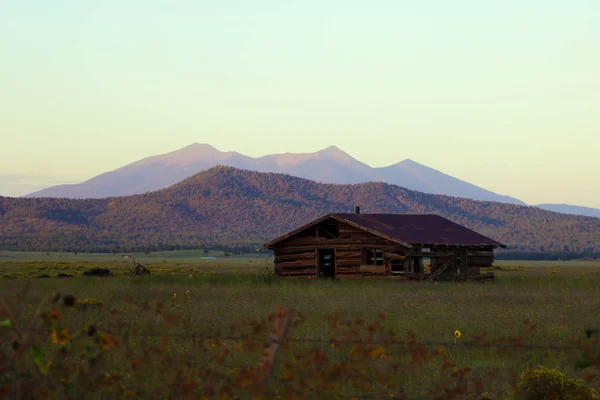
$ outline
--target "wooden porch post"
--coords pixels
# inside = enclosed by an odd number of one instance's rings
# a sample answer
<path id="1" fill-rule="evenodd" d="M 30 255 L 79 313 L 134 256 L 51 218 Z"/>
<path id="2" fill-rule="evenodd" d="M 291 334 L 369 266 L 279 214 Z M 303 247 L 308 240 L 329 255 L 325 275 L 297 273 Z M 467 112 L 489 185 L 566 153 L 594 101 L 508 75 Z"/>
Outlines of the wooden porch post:
<path id="1" fill-rule="evenodd" d="M 469 269 L 467 259 L 467 249 L 468 248 L 464 247 L 460 249 L 460 266 L 462 274 L 464 278 L 464 279 L 468 279 L 469 275 Z"/>
<path id="2" fill-rule="evenodd" d="M 452 248 L 451 270 L 452 275 L 455 275 L 455 277 L 458 273 L 458 256 L 459 256 L 458 252 L 456 248 Z"/>

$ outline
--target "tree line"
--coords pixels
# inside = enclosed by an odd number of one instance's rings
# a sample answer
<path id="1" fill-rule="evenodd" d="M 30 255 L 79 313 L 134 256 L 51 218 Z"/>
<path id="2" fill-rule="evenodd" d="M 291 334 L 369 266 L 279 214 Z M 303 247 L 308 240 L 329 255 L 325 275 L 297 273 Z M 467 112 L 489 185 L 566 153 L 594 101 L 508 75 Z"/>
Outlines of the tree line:
<path id="1" fill-rule="evenodd" d="M 443 216 L 508 245 L 511 251 L 541 253 L 564 253 L 600 255 L 600 219 L 596 218 L 561 214 L 532 207 L 492 202 L 483 202 L 447 196 L 427 194 L 384 183 L 368 183 L 352 185 L 323 184 L 286 175 L 245 171 L 229 167 L 218 167 L 196 175 L 167 189 L 140 195 L 102 199 L 10 198 L 0 196 L 0 248 L 4 250 L 107 252 L 122 252 L 197 249 L 208 248 L 234 252 L 254 251 L 260 244 L 325 214 L 333 212 L 352 212 L 355 205 L 360 205 L 363 213 L 431 213 Z"/>

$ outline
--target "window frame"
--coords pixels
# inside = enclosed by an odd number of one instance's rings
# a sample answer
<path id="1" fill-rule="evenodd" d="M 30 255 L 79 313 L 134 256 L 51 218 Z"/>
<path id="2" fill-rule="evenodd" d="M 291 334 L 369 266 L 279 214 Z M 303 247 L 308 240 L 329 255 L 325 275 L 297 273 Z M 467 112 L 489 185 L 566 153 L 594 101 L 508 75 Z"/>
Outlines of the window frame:
<path id="1" fill-rule="evenodd" d="M 370 248 L 368 249 L 362 249 L 362 265 L 373 266 L 379 266 L 383 267 L 385 264 L 384 253 L 382 249 Z"/>

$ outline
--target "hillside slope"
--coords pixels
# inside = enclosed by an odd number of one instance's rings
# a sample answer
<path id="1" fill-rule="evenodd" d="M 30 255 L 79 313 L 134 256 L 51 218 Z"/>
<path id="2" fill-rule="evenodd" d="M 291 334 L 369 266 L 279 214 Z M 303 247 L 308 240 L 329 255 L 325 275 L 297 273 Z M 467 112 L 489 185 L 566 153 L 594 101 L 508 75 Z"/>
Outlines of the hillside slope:
<path id="1" fill-rule="evenodd" d="M 281 174 L 251 172 L 228 167 L 215 167 L 161 191 L 126 197 L 81 200 L 57 199 L 0 198 L 0 248 L 10 250 L 120 251 L 213 247 L 250 248 L 326 213 L 351 211 L 355 205 L 360 205 L 365 213 L 436 213 L 509 245 L 513 250 L 530 251 L 555 251 L 600 252 L 600 219 L 554 213 L 537 208 L 492 202 L 479 202 L 467 199 L 421 193 L 383 183 L 344 185 L 325 184 Z"/>
<path id="2" fill-rule="evenodd" d="M 373 181 L 385 182 L 428 193 L 463 197 L 486 201 L 497 201 L 525 205 L 521 201 L 511 197 L 500 195 L 443 173 L 411 160 L 406 160 L 387 167 L 374 168 L 355 159 L 337 147 L 331 146 L 313 153 L 291 153 L 268 155 L 256 158 L 248 157 L 236 152 L 222 152 L 207 144 L 196 143 L 173 152 L 146 158 L 78 184 L 54 186 L 26 196 L 33 197 L 98 198 L 140 194 L 165 188 L 197 173 L 218 165 L 224 165 L 261 172 L 283 173 L 325 183 L 349 184 Z"/>
<path id="3" fill-rule="evenodd" d="M 551 211 L 568 214 L 587 216 L 595 217 L 600 219 L 600 209 L 588 207 L 581 206 L 577 206 L 565 204 L 540 204 L 535 206 L 545 210 Z"/>

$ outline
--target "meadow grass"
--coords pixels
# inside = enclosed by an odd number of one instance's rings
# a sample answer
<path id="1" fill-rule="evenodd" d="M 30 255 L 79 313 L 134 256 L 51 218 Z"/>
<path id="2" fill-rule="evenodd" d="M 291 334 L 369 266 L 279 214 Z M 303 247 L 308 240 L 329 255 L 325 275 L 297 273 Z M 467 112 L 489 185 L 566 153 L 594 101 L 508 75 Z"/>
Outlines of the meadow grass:
<path id="1" fill-rule="evenodd" d="M 253 329 L 279 306 L 297 311 L 303 321 L 291 330 L 289 337 L 295 339 L 280 357 L 283 364 L 305 351 L 317 348 L 325 354 L 329 363 L 345 363 L 349 360 L 351 347 L 334 348 L 327 343 L 330 339 L 344 337 L 352 331 L 353 338 L 365 339 L 369 349 L 390 330 L 402 338 L 413 337 L 419 343 L 445 343 L 445 354 L 457 367 L 470 366 L 470 380 L 482 379 L 491 398 L 503 398 L 510 395 L 519 374 L 532 365 L 544 365 L 559 369 L 574 377 L 584 376 L 585 371 L 575 369 L 576 355 L 572 350 L 559 348 L 571 346 L 571 339 L 584 339 L 586 330 L 600 328 L 600 264 L 587 262 L 497 262 L 496 281 L 483 283 L 465 282 L 408 282 L 379 280 L 323 281 L 273 278 L 266 275 L 264 269 L 270 261 L 254 257 L 231 257 L 205 260 L 173 254 L 171 259 L 135 257 L 154 272 L 151 276 L 131 277 L 124 275 L 128 262 L 118 258 L 101 260 L 83 256 L 79 260 L 58 261 L 24 257 L 0 262 L 1 274 L 14 278 L 69 271 L 77 275 L 92 266 L 106 266 L 116 271 L 116 276 L 105 278 L 76 277 L 68 279 L 0 279 L 0 292 L 3 298 L 14 299 L 27 280 L 32 288 L 21 301 L 25 307 L 19 319 L 31 319 L 39 302 L 58 293 L 74 295 L 76 299 L 92 298 L 102 303 L 102 307 L 64 310 L 61 323 L 72 333 L 92 325 L 99 330 L 116 334 L 124 325 L 131 334 L 121 340 L 127 349 L 158 346 L 160 335 L 169 336 L 168 353 L 177 358 L 189 353 L 205 364 L 232 371 L 257 363 L 259 355 L 233 351 L 236 341 L 218 341 L 216 347 L 199 345 L 196 337 L 251 334 Z M 433 356 L 417 368 L 403 370 L 397 379 L 412 398 L 428 398 L 445 373 Z M 520 348 L 516 351 L 464 346 L 483 333 L 504 343 L 518 337 L 535 346 L 560 347 L 555 349 Z M 385 350 L 372 370 L 406 357 L 385 346 Z M 124 351 L 112 353 L 105 367 L 115 372 L 127 364 Z M 155 310 L 159 302 L 165 311 L 181 316 L 177 323 L 167 323 Z M 153 365 L 147 376 L 165 376 L 160 365 Z M 380 321 L 374 337 L 365 328 L 374 321 Z M 227 349 L 227 355 L 220 358 L 210 351 Z M 331 318 L 339 318 L 340 326 L 331 325 Z M 151 384 L 145 380 L 142 385 L 152 392 Z M 267 338 L 258 330 L 259 343 Z M 370 364 L 365 364 L 363 373 L 368 374 Z M 463 334 L 455 339 L 455 329 Z"/>

